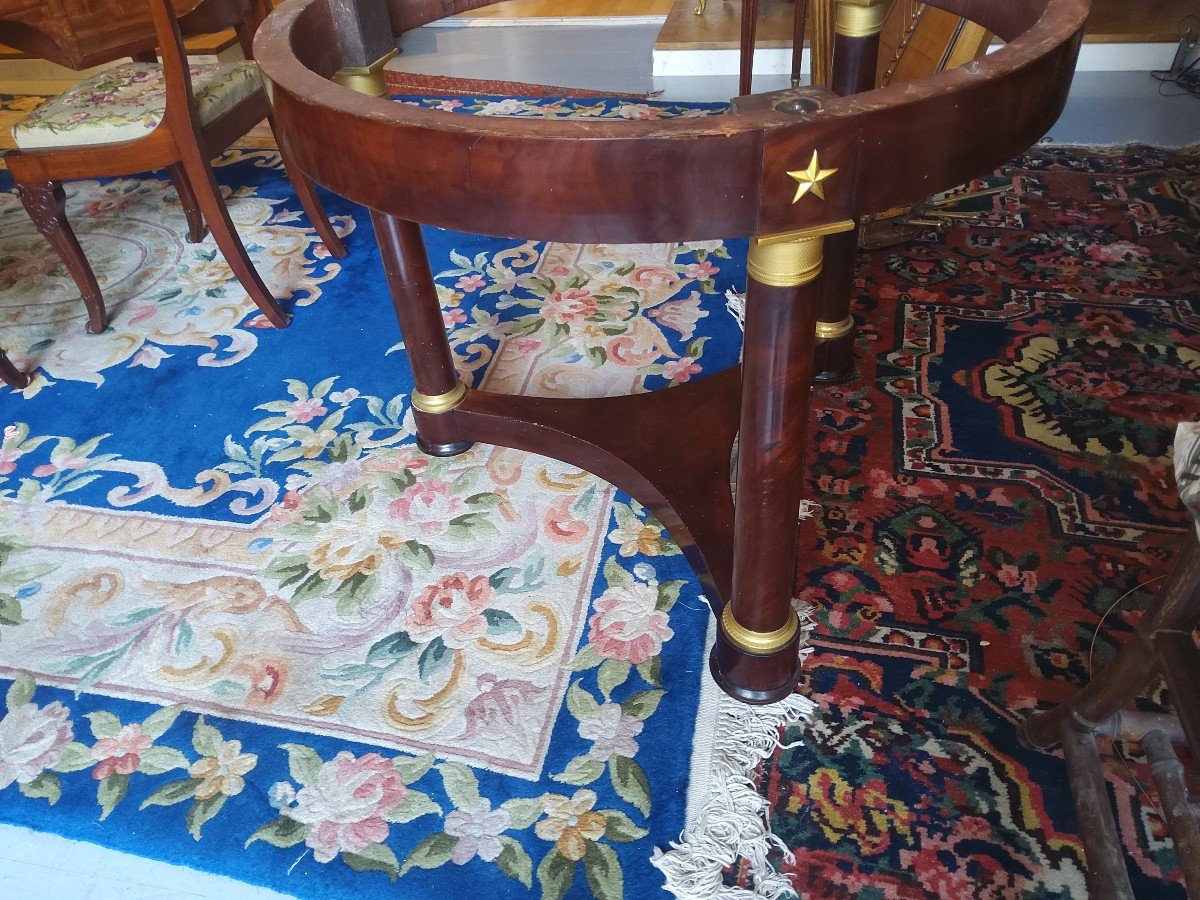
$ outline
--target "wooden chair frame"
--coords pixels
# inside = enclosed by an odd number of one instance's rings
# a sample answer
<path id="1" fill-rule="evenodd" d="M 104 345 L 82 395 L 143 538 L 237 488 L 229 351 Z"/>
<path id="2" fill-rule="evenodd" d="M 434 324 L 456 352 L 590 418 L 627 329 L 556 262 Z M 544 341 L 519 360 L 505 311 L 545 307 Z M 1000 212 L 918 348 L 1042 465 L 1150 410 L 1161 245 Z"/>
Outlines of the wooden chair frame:
<path id="1" fill-rule="evenodd" d="M 248 60 L 253 60 L 252 38 L 270 8 L 269 0 L 205 0 L 180 19 L 167 0 L 147 0 L 164 72 L 166 104 L 161 123 L 144 137 L 122 142 L 12 151 L 5 157 L 19 195 L 34 224 L 60 255 L 79 288 L 88 312 L 87 331 L 97 334 L 107 328 L 106 311 L 99 285 L 65 214 L 64 180 L 126 175 L 165 168 L 177 190 L 187 218 L 189 241 L 203 240 L 205 221 L 230 267 L 255 304 L 275 327 L 284 327 L 290 321 L 262 281 L 239 238 L 209 162 L 271 113 L 265 90 L 260 89 L 205 126 L 196 113 L 181 24 L 186 25 L 189 34 L 212 32 L 233 26 Z M 333 257 L 344 257 L 345 247 L 332 228 L 312 183 L 281 148 L 284 165 L 307 215 Z M 14 387 L 23 386 L 7 358 L 0 360 L 0 378 Z M 139 58 L 148 58 L 144 51 L 134 53 Z"/>

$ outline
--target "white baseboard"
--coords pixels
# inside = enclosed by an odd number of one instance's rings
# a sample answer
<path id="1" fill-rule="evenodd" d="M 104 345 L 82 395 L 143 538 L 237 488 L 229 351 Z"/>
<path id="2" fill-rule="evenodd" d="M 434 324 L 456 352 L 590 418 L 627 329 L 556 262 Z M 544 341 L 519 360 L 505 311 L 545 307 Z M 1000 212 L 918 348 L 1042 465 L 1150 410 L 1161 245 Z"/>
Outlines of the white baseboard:
<path id="1" fill-rule="evenodd" d="M 740 52 L 735 49 L 683 50 L 664 50 L 654 49 L 652 56 L 652 73 L 654 77 L 717 76 L 738 75 Z M 790 48 L 758 48 L 754 54 L 754 71 L 756 75 L 790 75 L 792 54 Z M 810 74 L 809 53 L 805 51 L 802 74 Z"/>
<path id="2" fill-rule="evenodd" d="M 533 28 L 551 26 L 567 26 L 584 28 L 593 27 L 615 27 L 663 25 L 666 19 L 665 15 L 649 15 L 647 16 L 545 16 L 513 18 L 500 18 L 454 17 L 437 20 L 422 27 L 429 28 L 477 28 L 510 27 Z"/>
<path id="3" fill-rule="evenodd" d="M 1167 43 L 1115 44 L 1095 43 L 1082 46 L 1076 71 L 1149 71 L 1169 68 L 1177 45 Z M 739 69 L 739 52 L 736 48 L 701 50 L 653 50 L 653 73 L 654 77 L 717 76 L 737 75 Z M 790 75 L 791 52 L 789 48 L 760 48 L 755 50 L 754 69 L 756 75 Z M 801 74 L 810 73 L 807 51 Z"/>

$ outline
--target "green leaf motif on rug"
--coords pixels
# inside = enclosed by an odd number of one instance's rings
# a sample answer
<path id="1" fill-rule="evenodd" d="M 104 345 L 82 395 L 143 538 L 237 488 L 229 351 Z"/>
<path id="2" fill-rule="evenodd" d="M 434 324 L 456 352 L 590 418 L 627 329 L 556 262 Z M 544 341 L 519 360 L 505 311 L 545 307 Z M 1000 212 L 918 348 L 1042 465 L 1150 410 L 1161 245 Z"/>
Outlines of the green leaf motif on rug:
<path id="1" fill-rule="evenodd" d="M 387 846 L 383 844 L 372 844 L 355 853 L 343 852 L 342 859 L 348 866 L 356 871 L 363 872 L 377 871 L 386 873 L 391 881 L 395 881 L 400 873 L 400 864 L 394 852 Z"/>
<path id="2" fill-rule="evenodd" d="M 610 777 L 614 788 L 622 799 L 626 800 L 646 816 L 649 816 L 651 805 L 649 784 L 645 775 L 639 764 L 632 759 L 614 756 L 608 762 Z"/>
<path id="3" fill-rule="evenodd" d="M 251 835 L 244 846 L 248 847 L 255 842 L 260 840 L 282 849 L 289 848 L 303 841 L 309 830 L 308 826 L 285 816 L 280 817 L 262 826 Z"/>
<path id="4" fill-rule="evenodd" d="M 539 865 L 537 870 L 538 880 L 541 886 L 541 894 L 542 900 L 560 900 L 566 893 L 574 879 L 576 864 L 566 859 L 559 854 L 556 849 L 552 849 Z"/>
<path id="5" fill-rule="evenodd" d="M 20 783 L 18 786 L 21 794 L 32 799 L 47 799 L 52 806 L 60 799 L 62 791 L 61 780 L 57 775 L 47 772 L 43 772 L 27 783 Z"/>
<path id="6" fill-rule="evenodd" d="M 473 771 L 467 766 L 461 763 L 451 762 L 445 762 L 437 766 L 442 777 L 444 790 L 453 805 L 458 808 L 463 808 L 474 805 L 481 799 L 478 780 Z"/>
<path id="7" fill-rule="evenodd" d="M 6 708 L 10 713 L 31 701 L 36 689 L 36 684 L 33 678 L 25 673 L 18 673 L 6 694 Z"/>
<path id="8" fill-rule="evenodd" d="M 432 869 L 440 867 L 450 860 L 453 851 L 458 842 L 457 838 L 444 833 L 440 833 L 429 836 L 420 842 L 406 858 L 398 874 L 403 875 L 413 868 Z"/>
<path id="9" fill-rule="evenodd" d="M 588 846 L 583 862 L 588 884 L 594 896 L 600 900 L 620 900 L 624 897 L 623 880 L 623 873 L 615 851 L 605 844 L 593 843 Z"/>
<path id="10" fill-rule="evenodd" d="M 124 799 L 127 794 L 130 779 L 128 775 L 115 774 L 101 780 L 98 786 L 97 801 L 101 808 L 101 821 L 107 818 L 118 804 Z"/>
<path id="11" fill-rule="evenodd" d="M 315 751 L 305 746 L 292 743 L 280 745 L 288 753 L 289 770 L 291 777 L 302 784 L 307 784 L 315 781 L 324 762 Z"/>
<path id="12" fill-rule="evenodd" d="M 515 838 L 503 834 L 499 839 L 502 845 L 502 849 L 496 860 L 496 864 L 502 873 L 520 883 L 528 889 L 532 886 L 532 859 L 528 853 Z"/>

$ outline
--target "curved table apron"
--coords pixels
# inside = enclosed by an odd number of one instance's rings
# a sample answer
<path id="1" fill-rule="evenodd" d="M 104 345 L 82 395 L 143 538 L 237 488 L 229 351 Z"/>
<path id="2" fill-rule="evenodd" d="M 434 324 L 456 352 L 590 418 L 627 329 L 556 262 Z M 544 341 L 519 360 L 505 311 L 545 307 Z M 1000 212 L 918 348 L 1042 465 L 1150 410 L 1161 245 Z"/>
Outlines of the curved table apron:
<path id="1" fill-rule="evenodd" d="M 255 55 L 269 80 L 280 137 L 296 162 L 314 180 L 370 209 L 415 381 L 412 403 L 421 446 L 430 454 L 455 455 L 477 441 L 522 449 L 579 465 L 633 495 L 663 523 L 695 569 L 720 619 L 710 667 L 724 691 L 746 702 L 766 704 L 789 694 L 799 678 L 799 627 L 792 603 L 814 349 L 843 323 L 818 321 L 826 244 L 838 251 L 843 271 L 854 248 L 841 239 L 862 216 L 917 201 L 991 171 L 1039 140 L 1062 111 L 1078 51 L 1089 0 L 937 0 L 932 4 L 980 23 L 1009 43 L 989 57 L 921 81 L 843 97 L 819 87 L 737 98 L 726 115 L 645 122 L 482 118 L 418 108 L 353 92 L 328 80 L 342 66 L 328 0 L 290 0 L 270 17 L 255 41 Z M 455 372 L 419 224 L 502 237 L 573 242 L 620 243 L 750 238 L 743 365 L 670 390 L 615 398 L 554 399 L 501 395 L 464 386 Z M 483 0 L 389 0 L 393 33 L 488 3 Z M 729 484 L 731 445 L 739 433 L 736 508 Z M 845 53 L 855 66 L 875 65 L 870 53 Z"/>

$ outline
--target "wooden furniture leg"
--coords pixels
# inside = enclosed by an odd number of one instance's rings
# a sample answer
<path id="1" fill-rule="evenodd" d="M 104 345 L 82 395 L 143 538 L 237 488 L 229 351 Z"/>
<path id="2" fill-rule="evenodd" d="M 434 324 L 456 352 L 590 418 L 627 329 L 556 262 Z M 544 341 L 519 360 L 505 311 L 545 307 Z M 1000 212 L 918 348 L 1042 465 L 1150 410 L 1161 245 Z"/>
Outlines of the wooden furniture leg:
<path id="1" fill-rule="evenodd" d="M 344 243 L 334 230 L 312 181 L 295 165 L 280 138 L 273 119 L 269 116 L 268 121 L 288 177 L 307 216 L 332 257 L 339 259 L 344 258 L 347 252 Z"/>
<path id="2" fill-rule="evenodd" d="M 188 242 L 193 243 L 200 243 L 208 232 L 197 199 L 182 165 L 178 162 L 165 167 L 176 190 L 188 224 Z"/>
<path id="3" fill-rule="evenodd" d="M 856 325 L 850 310 L 850 303 L 858 244 L 859 228 L 857 224 L 851 231 L 830 236 L 827 243 L 828 261 L 822 282 L 819 302 L 819 317 L 815 330 L 817 341 L 815 352 L 814 382 L 833 384 L 847 381 L 854 377 L 853 349 Z"/>
<path id="4" fill-rule="evenodd" d="M 759 703 L 778 701 L 792 692 L 800 674 L 798 617 L 793 607 L 798 517 L 803 494 L 805 454 L 814 341 L 826 229 L 789 235 L 776 244 L 753 239 L 749 253 L 735 514 L 732 592 L 723 612 L 709 668 L 724 691 L 742 700 Z M 852 228 L 851 221 L 836 226 L 841 232 Z"/>
<path id="5" fill-rule="evenodd" d="M 39 232 L 46 237 L 65 264 L 80 291 L 88 313 L 87 332 L 94 334 L 102 333 L 107 326 L 104 301 L 93 271 L 84 254 L 65 214 L 65 193 L 60 182 L 42 181 L 38 182 L 17 182 L 15 186 L 19 197 Z"/>
<path id="6" fill-rule="evenodd" d="M 1094 677 L 1067 701 L 1054 709 L 1033 716 L 1023 722 L 1019 731 L 1022 743 L 1033 748 L 1048 749 L 1058 744 L 1065 726 L 1071 721 L 1087 729 L 1097 729 L 1148 688 L 1158 675 L 1159 669 L 1156 657 L 1156 643 L 1165 635 L 1182 632 L 1190 638 L 1192 629 L 1200 622 L 1200 544 L 1193 533 L 1187 540 L 1153 605 L 1144 613 L 1134 634 L 1120 650 L 1112 663 Z M 1200 734 L 1190 732 L 1188 739 L 1193 748 L 1200 747 Z M 1182 717 L 1186 728 L 1189 718 Z M 1195 691 L 1194 684 L 1186 693 Z"/>
<path id="7" fill-rule="evenodd" d="M 290 315 L 282 310 L 258 274 L 235 228 L 208 161 L 204 159 L 198 146 L 186 146 L 181 143 L 181 152 L 185 156 L 182 165 L 213 236 L 227 263 L 251 299 L 271 324 L 278 328 L 286 327 L 290 322 Z"/>
<path id="8" fill-rule="evenodd" d="M 817 334 L 819 342 L 815 380 L 822 383 L 837 383 L 849 380 L 854 374 L 853 354 L 855 326 L 850 310 L 854 265 L 858 241 L 858 227 L 851 232 L 831 237 L 829 246 L 830 266 L 823 283 Z M 837 0 L 834 25 L 835 37 L 830 83 L 834 92 L 842 96 L 868 91 L 874 87 L 880 36 L 888 4 L 879 0 Z"/>
<path id="9" fill-rule="evenodd" d="M 458 377 L 447 338 L 442 314 L 419 225 L 372 210 L 371 215 L 395 309 L 413 372 L 414 388 L 410 398 L 418 433 L 417 444 L 425 452 L 434 456 L 455 456 L 472 447 L 472 442 L 461 439 L 453 430 L 453 422 L 443 414 L 458 406 L 466 395 L 467 387 Z"/>
<path id="10" fill-rule="evenodd" d="M 29 385 L 32 379 L 30 375 L 19 370 L 14 366 L 4 350 L 0 347 L 0 380 L 12 388 L 18 390 L 23 389 Z"/>
<path id="11" fill-rule="evenodd" d="M 1126 900 L 1134 898 L 1096 747 L 1096 736 L 1141 740 L 1155 779 L 1187 883 L 1192 891 L 1200 890 L 1200 829 L 1189 803 L 1181 765 L 1171 743 L 1187 743 L 1193 757 L 1200 761 L 1200 697 L 1196 692 L 1200 656 L 1191 633 L 1200 623 L 1200 543 L 1193 532 L 1187 539 L 1163 588 L 1113 662 L 1055 709 L 1029 717 L 1020 727 L 1019 736 L 1023 745 L 1044 750 L 1062 743 L 1086 854 L 1086 877 L 1090 896 Z M 1122 712 L 1161 675 L 1165 676 L 1178 717 Z"/>
<path id="12" fill-rule="evenodd" d="M 760 0 L 741 0 L 740 64 L 739 85 L 739 95 L 744 96 L 751 94 L 753 72 L 753 60 Z"/>
<path id="13" fill-rule="evenodd" d="M 792 54 L 790 83 L 793 88 L 800 87 L 803 58 L 804 41 L 808 17 L 809 5 L 809 0 L 793 0 L 795 6 L 793 14 L 793 31 Z"/>

